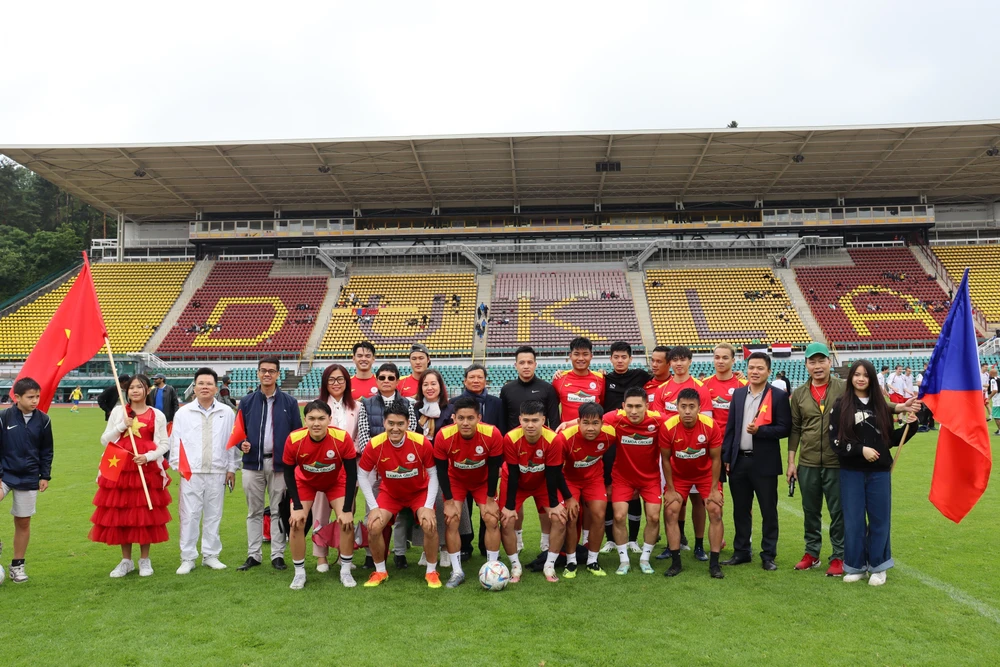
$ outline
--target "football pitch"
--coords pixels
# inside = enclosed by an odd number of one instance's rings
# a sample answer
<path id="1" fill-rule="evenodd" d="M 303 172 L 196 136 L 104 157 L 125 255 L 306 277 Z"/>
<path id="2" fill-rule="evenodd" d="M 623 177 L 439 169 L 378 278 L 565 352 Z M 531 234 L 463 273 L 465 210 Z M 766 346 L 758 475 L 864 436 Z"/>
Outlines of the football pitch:
<path id="1" fill-rule="evenodd" d="M 581 568 L 576 579 L 547 584 L 541 574 L 526 572 L 522 582 L 496 594 L 482 591 L 474 575 L 484 560 L 477 554 L 465 567 L 469 580 L 457 590 L 425 588 L 417 548 L 409 551 L 410 568 L 399 572 L 389 564 L 390 579 L 376 590 L 360 587 L 368 572 L 356 570 L 359 586 L 351 591 L 340 586 L 336 565 L 329 574 L 317 575 L 313 557 L 307 558 L 308 582 L 304 591 L 289 591 L 292 571 L 277 572 L 266 565 L 245 573 L 234 570 L 246 558 L 245 503 L 239 482 L 227 497 L 222 526 L 222 560 L 230 568 L 219 573 L 199 566 L 192 574 L 178 577 L 177 476 L 169 488 L 174 498 L 169 542 L 152 548 L 153 577 L 112 579 L 108 575 L 120 558 L 119 549 L 87 541 L 104 423 L 101 410 L 56 408 L 51 411 L 55 440 L 55 458 L 50 489 L 40 496 L 27 557 L 28 582 L 0 586 L 0 663 L 7 665 L 265 665 L 269 664 L 482 665 L 632 665 L 831 664 L 835 665 L 990 664 L 1000 663 L 1000 578 L 990 541 L 997 533 L 1000 493 L 995 483 L 960 526 L 947 521 L 927 500 L 937 433 L 920 434 L 906 445 L 894 476 L 892 547 L 896 565 L 881 588 L 824 577 L 824 568 L 796 573 L 791 567 L 803 555 L 801 500 L 780 494 L 778 572 L 763 572 L 755 550 L 753 564 L 724 568 L 725 580 L 710 580 L 707 565 L 683 552 L 684 571 L 672 581 L 663 577 L 664 561 L 654 561 L 656 575 L 642 575 L 636 566 L 627 577 L 614 576 L 617 554 L 600 557 L 608 577 L 595 578 Z M 9 498 L 0 507 L 0 530 L 5 568 L 11 559 L 13 535 Z M 530 511 L 524 534 L 526 561 L 538 554 L 538 526 Z M 726 537 L 732 543 L 731 508 L 727 490 Z M 822 559 L 831 553 L 825 541 Z"/>

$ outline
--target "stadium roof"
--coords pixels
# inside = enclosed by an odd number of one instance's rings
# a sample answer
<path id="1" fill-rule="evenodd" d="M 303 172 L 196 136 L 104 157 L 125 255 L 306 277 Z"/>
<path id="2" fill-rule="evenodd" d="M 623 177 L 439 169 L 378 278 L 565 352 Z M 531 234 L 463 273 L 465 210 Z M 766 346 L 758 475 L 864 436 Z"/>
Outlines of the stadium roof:
<path id="1" fill-rule="evenodd" d="M 605 204 L 659 204 L 763 200 L 765 206 L 782 206 L 782 202 L 839 198 L 927 197 L 928 202 L 992 199 L 1000 194 L 1000 158 L 986 153 L 1000 143 L 1000 121 L 874 126 L 512 134 L 200 143 L 9 146 L 0 152 L 100 209 L 136 220 L 192 219 L 196 211 L 218 212 L 323 211 L 406 208 L 451 208 Z M 598 172 L 596 162 L 621 162 L 621 171 Z"/>

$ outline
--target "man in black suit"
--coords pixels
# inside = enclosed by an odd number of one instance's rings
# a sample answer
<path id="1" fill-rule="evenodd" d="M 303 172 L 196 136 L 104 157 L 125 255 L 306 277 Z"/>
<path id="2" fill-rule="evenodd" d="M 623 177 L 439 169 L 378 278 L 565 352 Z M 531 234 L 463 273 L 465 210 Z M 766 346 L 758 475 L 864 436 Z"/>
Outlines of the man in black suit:
<path id="1" fill-rule="evenodd" d="M 780 439 L 788 436 L 791 429 L 791 415 L 788 394 L 768 383 L 771 363 L 768 354 L 756 351 L 747 359 L 748 386 L 737 389 L 732 397 L 729 417 L 724 437 L 722 455 L 728 476 L 733 503 L 733 515 L 735 528 L 734 555 L 722 565 L 736 565 L 751 562 L 752 507 L 755 494 L 762 516 L 761 561 L 764 570 L 772 571 L 777 569 L 775 563 L 778 534 L 778 479 L 782 473 Z"/>

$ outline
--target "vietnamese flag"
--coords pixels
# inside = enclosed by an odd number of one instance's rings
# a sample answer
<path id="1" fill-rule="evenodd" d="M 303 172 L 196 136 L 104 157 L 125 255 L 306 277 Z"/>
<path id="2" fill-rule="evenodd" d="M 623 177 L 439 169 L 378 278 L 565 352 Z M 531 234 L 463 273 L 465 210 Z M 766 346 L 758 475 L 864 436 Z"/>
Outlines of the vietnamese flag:
<path id="1" fill-rule="evenodd" d="M 83 253 L 84 264 L 79 274 L 19 372 L 17 379 L 29 377 L 38 382 L 42 390 L 38 409 L 45 413 L 49 408 L 60 380 L 70 371 L 90 361 L 100 350 L 108 337 L 94 286 L 86 253 Z"/>
<path id="2" fill-rule="evenodd" d="M 929 498 L 944 516 L 958 524 L 975 505 L 986 489 L 991 470 L 992 459 L 987 425 L 984 414 L 977 345 L 968 282 L 969 272 L 967 268 L 933 352 L 918 396 L 930 409 L 941 427 L 939 435 Z"/>
<path id="3" fill-rule="evenodd" d="M 100 475 L 111 481 L 116 482 L 121 474 L 126 459 L 134 456 L 115 444 L 108 444 L 102 457 L 99 468 Z"/>
<path id="4" fill-rule="evenodd" d="M 182 439 L 178 441 L 179 452 L 178 472 L 184 479 L 190 481 L 192 476 L 192 472 L 186 453 Z"/>
<path id="5" fill-rule="evenodd" d="M 226 445 L 227 450 L 240 445 L 244 441 L 247 439 L 242 410 L 238 410 L 236 419 L 233 431 Z"/>
<path id="6" fill-rule="evenodd" d="M 772 397 L 772 392 L 768 389 L 762 399 L 756 416 L 753 422 L 757 427 L 767 425 L 772 424 L 772 414 L 773 410 Z"/>

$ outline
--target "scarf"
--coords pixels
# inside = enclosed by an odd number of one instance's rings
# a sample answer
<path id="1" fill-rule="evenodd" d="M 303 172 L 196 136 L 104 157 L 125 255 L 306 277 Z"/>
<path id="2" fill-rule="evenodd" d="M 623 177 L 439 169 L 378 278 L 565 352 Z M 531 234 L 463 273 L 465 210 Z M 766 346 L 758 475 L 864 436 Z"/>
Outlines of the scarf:
<path id="1" fill-rule="evenodd" d="M 425 403 L 419 410 L 420 414 L 428 418 L 428 421 L 424 424 L 422 428 L 425 436 L 429 438 L 434 431 L 436 421 L 441 415 L 441 409 L 439 403 L 435 402 Z"/>

